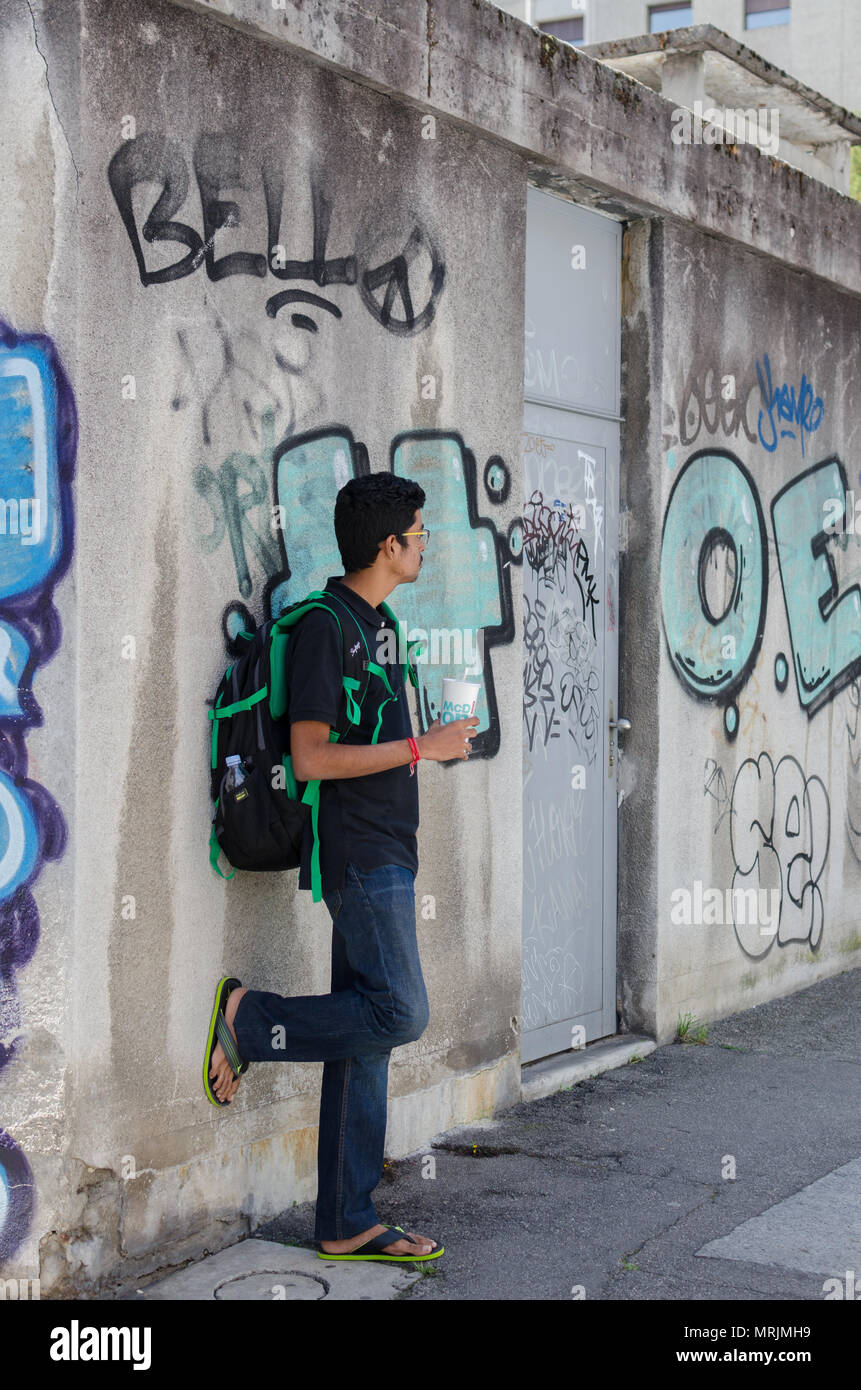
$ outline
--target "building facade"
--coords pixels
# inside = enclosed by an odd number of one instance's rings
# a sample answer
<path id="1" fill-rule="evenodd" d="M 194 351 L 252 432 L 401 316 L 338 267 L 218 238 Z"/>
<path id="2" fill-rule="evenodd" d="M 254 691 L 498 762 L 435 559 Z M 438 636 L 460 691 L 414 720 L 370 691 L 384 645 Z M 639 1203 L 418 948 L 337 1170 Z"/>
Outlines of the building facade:
<path id="1" fill-rule="evenodd" d="M 569 42 L 595 44 L 694 25 L 710 24 L 753 49 L 768 61 L 852 112 L 861 113 L 861 10 L 854 0 L 732 0 L 689 0 L 689 4 L 668 0 L 650 5 L 647 0 L 529 0 L 512 0 L 501 7 L 530 24 L 539 25 Z"/>

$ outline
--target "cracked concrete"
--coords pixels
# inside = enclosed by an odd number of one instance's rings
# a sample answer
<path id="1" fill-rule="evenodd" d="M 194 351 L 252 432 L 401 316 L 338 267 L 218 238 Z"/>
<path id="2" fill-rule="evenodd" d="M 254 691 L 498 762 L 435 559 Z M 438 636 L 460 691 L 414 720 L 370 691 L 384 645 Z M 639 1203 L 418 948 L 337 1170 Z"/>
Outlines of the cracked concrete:
<path id="1" fill-rule="evenodd" d="M 793 1265 L 791 1253 L 782 1264 L 704 1256 L 704 1247 L 767 1210 L 773 1230 L 782 1218 L 777 1204 L 856 1157 L 861 1143 L 860 1107 L 846 1105 L 861 1081 L 861 971 L 854 971 L 710 1026 L 706 1045 L 666 1045 L 644 1059 L 481 1122 L 438 1135 L 424 1153 L 389 1165 L 375 1199 L 380 1219 L 442 1240 L 447 1254 L 404 1295 L 410 1300 L 561 1300 L 583 1295 L 590 1300 L 821 1300 L 824 1276 Z M 308 1241 L 313 1228 L 313 1206 L 283 1213 L 256 1233 L 271 1239 Z M 834 1275 L 842 1275 L 851 1251 L 833 1249 Z M 735 1162 L 736 1179 L 724 1178 L 730 1156 Z"/>
<path id="2" fill-rule="evenodd" d="M 76 187 L 80 185 L 80 171 L 75 156 L 74 151 L 56 101 L 51 83 L 49 64 L 47 55 L 40 44 L 37 22 L 32 0 L 26 0 L 32 23 L 35 48 L 44 63 L 45 71 L 45 81 L 51 105 L 64 139 L 75 171 Z"/>

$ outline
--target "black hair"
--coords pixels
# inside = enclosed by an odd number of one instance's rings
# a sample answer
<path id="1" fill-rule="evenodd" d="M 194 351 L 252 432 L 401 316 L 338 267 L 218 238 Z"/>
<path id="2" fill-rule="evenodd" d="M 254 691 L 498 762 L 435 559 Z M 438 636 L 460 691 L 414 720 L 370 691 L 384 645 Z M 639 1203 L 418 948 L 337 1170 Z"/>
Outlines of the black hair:
<path id="1" fill-rule="evenodd" d="M 377 559 L 380 543 L 392 534 L 396 535 L 402 548 L 406 548 L 408 542 L 401 539 L 401 533 L 411 530 L 416 512 L 425 504 L 425 492 L 417 483 L 389 472 L 378 472 L 352 478 L 338 491 L 335 505 L 334 525 L 337 542 L 346 574 L 371 567 Z"/>

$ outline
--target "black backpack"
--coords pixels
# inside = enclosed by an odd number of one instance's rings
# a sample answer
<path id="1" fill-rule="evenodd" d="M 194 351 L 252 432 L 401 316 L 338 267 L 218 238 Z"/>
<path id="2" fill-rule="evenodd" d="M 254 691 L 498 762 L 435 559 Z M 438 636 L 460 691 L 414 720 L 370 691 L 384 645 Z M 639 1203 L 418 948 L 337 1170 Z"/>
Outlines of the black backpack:
<path id="1" fill-rule="evenodd" d="M 237 870 L 280 871 L 299 867 L 305 826 L 310 816 L 313 834 L 311 873 L 313 902 L 322 900 L 318 834 L 319 780 L 297 784 L 290 754 L 286 649 L 292 629 L 312 608 L 329 610 L 341 630 L 343 651 L 343 712 L 329 736 L 331 742 L 344 740 L 361 719 L 362 708 L 374 674 L 382 684 L 372 744 L 378 739 L 384 706 L 395 697 L 384 668 L 372 660 L 365 634 L 348 604 L 329 591 L 314 591 L 253 633 L 241 632 L 236 637 L 248 646 L 226 672 L 219 685 L 209 715 L 211 723 L 211 796 L 215 803 L 210 844 L 210 864 L 222 878 L 231 879 Z M 404 673 L 415 687 L 419 681 L 412 657 L 423 649 L 420 641 L 408 642 Z M 238 786 L 227 785 L 227 758 L 238 754 L 244 778 Z M 217 863 L 221 851 L 233 867 L 231 874 L 222 874 Z M 379 608 L 399 629 L 393 613 L 383 602 Z"/>

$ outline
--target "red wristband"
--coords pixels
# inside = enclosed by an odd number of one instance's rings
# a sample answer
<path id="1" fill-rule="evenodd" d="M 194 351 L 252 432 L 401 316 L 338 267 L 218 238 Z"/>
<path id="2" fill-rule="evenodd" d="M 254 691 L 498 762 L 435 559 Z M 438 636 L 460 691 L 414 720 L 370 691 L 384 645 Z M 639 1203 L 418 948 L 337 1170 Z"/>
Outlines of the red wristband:
<path id="1" fill-rule="evenodd" d="M 408 742 L 410 746 L 411 753 L 413 754 L 413 760 L 410 764 L 410 776 L 414 775 L 415 767 L 417 762 L 421 756 L 414 738 L 408 736 Z"/>

